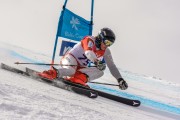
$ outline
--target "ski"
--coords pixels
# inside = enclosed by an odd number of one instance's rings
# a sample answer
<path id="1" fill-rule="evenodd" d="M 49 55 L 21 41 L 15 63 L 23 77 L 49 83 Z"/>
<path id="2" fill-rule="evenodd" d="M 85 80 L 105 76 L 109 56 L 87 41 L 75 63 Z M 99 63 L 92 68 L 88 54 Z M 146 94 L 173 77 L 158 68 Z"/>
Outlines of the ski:
<path id="1" fill-rule="evenodd" d="M 29 76 L 29 74 L 28 74 L 24 71 L 10 66 L 3 63 L 1 63 L 1 68 L 12 72 L 24 75 Z"/>
<path id="2" fill-rule="evenodd" d="M 99 96 L 112 100 L 122 103 L 128 105 L 135 107 L 139 107 L 141 104 L 142 103 L 138 100 L 135 100 L 127 98 L 126 98 L 119 96 L 118 96 L 111 94 L 101 91 L 90 88 L 85 88 L 85 87 L 78 84 L 73 83 L 68 81 L 62 81 L 65 82 L 67 84 L 73 85 L 74 86 L 81 87 L 85 89 L 89 89 L 93 90 L 97 92 Z"/>
<path id="3" fill-rule="evenodd" d="M 98 97 L 98 93 L 96 91 L 82 88 L 70 85 L 66 84 L 63 82 L 62 81 L 65 79 L 61 79 L 63 80 L 60 82 L 60 80 L 58 80 L 54 81 L 54 86 L 60 87 L 60 88 L 75 92 L 76 93 L 84 95 L 90 98 L 97 98 Z"/>
<path id="4" fill-rule="evenodd" d="M 26 73 L 31 76 L 37 79 L 38 78 L 40 78 L 42 80 L 52 84 L 53 85 L 60 88 L 70 91 L 80 94 L 84 95 L 90 98 L 96 98 L 98 97 L 98 93 L 97 92 L 93 90 L 89 90 L 84 88 L 79 87 L 64 83 L 66 82 L 63 82 L 68 80 L 64 80 L 64 78 L 52 80 L 50 80 L 46 78 L 41 77 L 38 75 L 37 74 L 38 72 L 29 68 L 26 68 Z"/>
<path id="5" fill-rule="evenodd" d="M 40 77 L 37 73 L 38 73 L 38 72 L 29 68 L 25 68 L 25 70 L 23 71 L 5 64 L 1 63 L 1 68 L 12 72 L 20 74 L 26 76 L 30 77 L 34 79 L 43 81 L 44 82 L 59 88 L 63 89 L 79 94 L 86 96 L 90 98 L 96 98 L 98 97 L 98 93 L 96 91 L 90 90 L 75 86 L 66 84 L 67 83 L 61 81 L 66 81 L 63 78 L 61 79 L 49 80 L 50 79 Z"/>
<path id="6" fill-rule="evenodd" d="M 113 94 L 109 94 L 105 92 L 97 90 L 95 91 L 98 92 L 98 95 L 108 99 L 110 99 L 121 103 L 135 107 L 139 107 L 141 104 L 142 103 L 138 100 L 135 100 L 123 97 L 114 95 Z"/>
<path id="7" fill-rule="evenodd" d="M 108 93 L 94 89 L 85 87 L 86 86 L 81 86 L 80 84 L 76 84 L 62 78 L 63 79 L 58 79 L 52 80 L 54 81 L 44 78 L 42 78 L 36 74 L 39 72 L 26 67 L 24 71 L 7 65 L 2 63 L 1 64 L 1 68 L 13 72 L 17 73 L 30 77 L 34 79 L 42 80 L 54 86 L 70 91 L 83 95 L 84 95 L 91 98 L 95 98 L 99 96 L 115 101 L 128 105 L 135 107 L 137 107 L 141 105 L 141 102 L 138 100 L 131 99 L 118 96 Z"/>

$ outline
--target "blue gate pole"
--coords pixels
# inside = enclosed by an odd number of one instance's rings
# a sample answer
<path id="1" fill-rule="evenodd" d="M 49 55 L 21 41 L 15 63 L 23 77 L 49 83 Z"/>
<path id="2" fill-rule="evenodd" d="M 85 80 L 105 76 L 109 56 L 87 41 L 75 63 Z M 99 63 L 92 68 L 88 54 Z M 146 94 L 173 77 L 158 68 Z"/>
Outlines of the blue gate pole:
<path id="1" fill-rule="evenodd" d="M 91 28 L 89 32 L 89 35 L 92 35 L 93 25 L 93 18 L 94 6 L 94 0 L 92 0 L 91 5 L 91 21 L 90 25 L 91 23 L 90 27 L 91 25 L 90 29 Z"/>
<path id="2" fill-rule="evenodd" d="M 55 55 L 57 46 L 58 38 L 58 33 L 62 32 L 61 31 L 63 21 L 62 23 L 61 20 L 63 20 L 63 16 L 64 10 L 66 6 L 68 0 L 65 0 L 62 11 L 61 12 L 60 18 L 59 19 L 58 26 L 57 30 L 56 37 L 54 45 L 53 54 L 51 64 L 54 64 Z M 60 28 L 60 29 L 59 30 L 59 28 Z"/>

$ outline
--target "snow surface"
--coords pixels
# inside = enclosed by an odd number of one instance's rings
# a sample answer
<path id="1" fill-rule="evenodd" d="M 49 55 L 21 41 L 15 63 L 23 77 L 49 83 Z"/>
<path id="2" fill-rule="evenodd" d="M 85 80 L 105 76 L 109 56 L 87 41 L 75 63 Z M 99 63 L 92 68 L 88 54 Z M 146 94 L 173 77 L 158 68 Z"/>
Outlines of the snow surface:
<path id="1" fill-rule="evenodd" d="M 117 95 L 140 100 L 143 104 L 139 107 L 133 107 L 129 106 L 113 101 L 100 97 L 93 99 L 88 98 L 84 96 L 80 95 L 48 85 L 42 82 L 1 69 L 0 70 L 0 120 L 15 120 L 19 119 L 34 120 L 141 120 L 142 118 L 146 120 L 169 120 L 173 119 L 180 120 L 180 85 L 151 77 L 146 76 L 133 73 L 126 71 L 120 70 L 123 76 L 127 81 L 129 85 L 128 90 L 122 91 L 115 87 L 106 86 L 93 84 L 88 84 L 93 88 L 105 91 Z M 4 43 L 0 43 L 0 62 L 8 64 L 23 70 L 23 65 L 14 65 L 13 63 L 18 61 L 21 62 L 37 62 L 48 63 L 52 57 L 47 55 L 39 53 L 34 52 L 23 48 Z M 109 73 L 107 69 L 104 76 L 96 81 L 109 83 L 116 84 L 116 81 Z M 48 66 L 37 66 L 29 65 L 28 67 L 41 71 L 48 68 Z"/>

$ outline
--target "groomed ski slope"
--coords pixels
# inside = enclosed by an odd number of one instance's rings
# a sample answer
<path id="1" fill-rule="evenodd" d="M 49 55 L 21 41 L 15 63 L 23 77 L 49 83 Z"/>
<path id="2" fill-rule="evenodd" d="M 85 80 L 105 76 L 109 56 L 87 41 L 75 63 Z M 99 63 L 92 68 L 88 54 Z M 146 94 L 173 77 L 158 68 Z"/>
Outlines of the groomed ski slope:
<path id="1" fill-rule="evenodd" d="M 7 120 L 25 119 L 42 120 L 99 120 L 135 120 L 139 119 L 152 120 L 169 120 L 173 119 L 180 120 L 180 86 L 177 84 L 168 82 L 164 80 L 161 80 L 146 76 L 133 73 L 126 71 L 120 70 L 124 78 L 128 81 L 129 85 L 128 90 L 122 91 L 115 87 L 106 86 L 93 84 L 88 84 L 93 88 L 117 95 L 121 96 L 140 100 L 142 103 L 141 107 L 136 108 L 119 103 L 100 97 L 96 99 L 92 99 L 64 90 L 48 85 L 42 82 L 37 81 L 30 78 L 13 73 L 0 69 L 0 119 Z M 22 62 L 36 62 L 47 63 L 51 60 L 51 56 L 39 53 L 38 53 L 15 46 L 10 45 L 8 44 L 0 43 L 0 62 L 2 62 L 16 67 L 21 69 L 24 66 L 20 65 L 14 65 L 13 63 L 17 61 Z M 109 73 L 107 69 L 105 72 L 106 73 L 103 77 L 95 81 L 101 82 L 105 82 L 109 83 L 116 84 L 115 80 Z M 32 65 L 28 67 L 41 71 L 48 68 L 48 66 L 32 66 Z"/>

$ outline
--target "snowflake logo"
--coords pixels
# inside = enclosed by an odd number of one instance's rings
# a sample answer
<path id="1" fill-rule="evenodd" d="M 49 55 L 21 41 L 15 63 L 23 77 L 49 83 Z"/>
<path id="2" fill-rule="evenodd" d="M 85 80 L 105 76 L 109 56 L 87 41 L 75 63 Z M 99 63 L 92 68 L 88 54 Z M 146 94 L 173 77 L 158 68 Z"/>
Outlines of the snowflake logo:
<path id="1" fill-rule="evenodd" d="M 72 21 L 71 19 L 70 24 L 72 24 L 72 28 L 75 28 L 73 29 L 78 30 L 77 25 L 80 24 L 79 19 L 72 17 Z"/>

